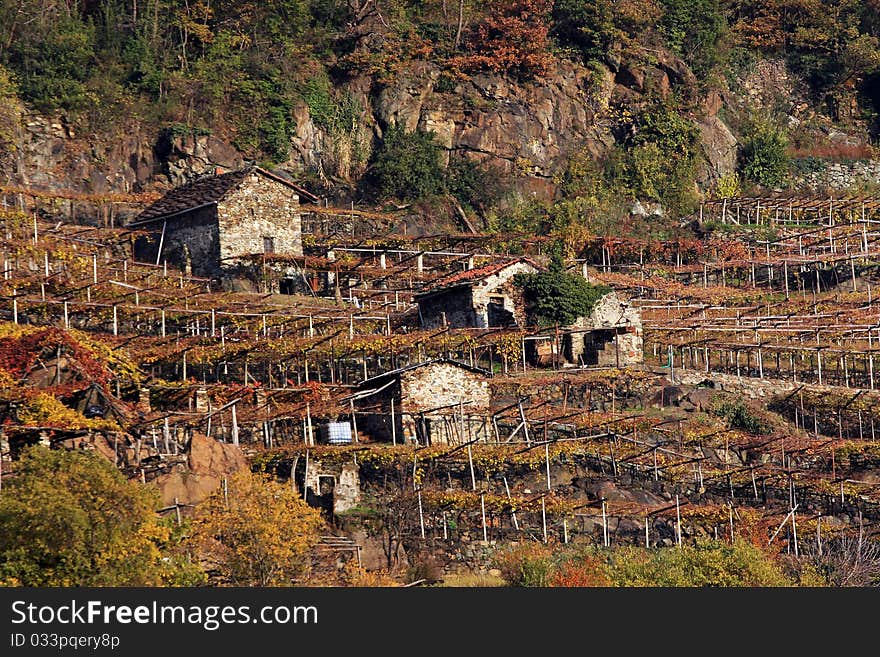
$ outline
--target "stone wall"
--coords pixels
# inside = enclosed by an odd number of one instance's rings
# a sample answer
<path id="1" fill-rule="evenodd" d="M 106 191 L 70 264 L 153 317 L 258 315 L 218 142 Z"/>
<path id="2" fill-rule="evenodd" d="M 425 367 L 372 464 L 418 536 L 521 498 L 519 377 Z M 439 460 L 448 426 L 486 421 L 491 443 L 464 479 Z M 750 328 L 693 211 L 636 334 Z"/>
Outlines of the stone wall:
<path id="1" fill-rule="evenodd" d="M 465 408 L 471 411 L 487 409 L 490 404 L 489 381 L 477 373 L 455 365 L 442 363 L 433 363 L 401 373 L 401 411 L 416 413 L 445 405 L 456 404 L 463 400 L 474 402 Z"/>
<path id="2" fill-rule="evenodd" d="M 576 334 L 571 335 L 570 353 L 566 355 L 573 363 L 578 364 L 588 348 L 595 351 L 597 358 L 596 365 L 621 367 L 638 364 L 644 362 L 642 323 L 639 309 L 620 298 L 617 294 L 612 292 L 600 299 L 589 316 L 580 319 L 568 328 L 575 329 L 592 330 L 596 333 Z"/>
<path id="3" fill-rule="evenodd" d="M 161 238 L 163 220 L 157 220 L 146 227 L 150 232 L 150 238 L 139 238 L 135 241 L 134 254 L 136 259 L 142 262 L 155 263 L 160 241 L 162 246 L 159 262 L 167 261 L 168 265 L 181 271 L 185 270 L 187 263 L 187 255 L 194 276 L 213 277 L 219 273 L 220 255 L 220 238 L 216 216 L 216 206 L 208 206 L 168 219 L 164 239 Z"/>
<path id="4" fill-rule="evenodd" d="M 789 393 L 804 385 L 800 383 L 795 383 L 778 379 L 764 379 L 724 374 L 713 372 L 708 374 L 703 371 L 675 368 L 674 375 L 675 383 L 695 385 L 709 379 L 715 384 L 715 389 L 728 392 L 740 394 L 752 399 L 759 399 Z"/>
<path id="5" fill-rule="evenodd" d="M 308 493 L 307 498 L 313 506 L 325 508 L 335 514 L 339 514 L 356 507 L 360 500 L 359 466 L 353 462 L 341 464 L 325 464 L 311 458 L 305 477 L 304 484 Z M 321 478 L 332 478 L 334 484 L 327 490 L 326 482 L 322 490 Z"/>
<path id="6" fill-rule="evenodd" d="M 463 429 L 465 440 L 480 435 L 488 437 L 484 419 L 469 417 L 469 413 L 487 412 L 490 404 L 489 380 L 466 369 L 446 363 L 435 363 L 401 374 L 401 387 L 402 431 L 407 440 L 415 440 L 419 435 L 416 428 L 420 411 L 457 404 L 461 401 L 473 403 L 464 405 L 465 417 L 463 424 L 459 419 L 452 430 L 439 414 L 425 413 L 426 424 L 423 431 L 428 434 L 422 436 L 423 441 L 433 444 L 449 444 L 459 437 L 456 432 Z M 448 415 L 453 409 L 446 408 L 443 412 Z"/>
<path id="7" fill-rule="evenodd" d="M 793 187 L 797 189 L 810 188 L 815 191 L 834 190 L 840 191 L 864 185 L 880 185 L 880 160 L 861 160 L 838 162 L 824 162 L 818 159 L 815 163 L 816 169 L 793 175 Z"/>
<path id="8" fill-rule="evenodd" d="M 264 237 L 274 237 L 274 253 L 289 255 L 302 255 L 301 224 L 299 198 L 294 189 L 254 171 L 237 187 L 229 192 L 218 204 L 217 211 L 220 233 L 220 258 L 224 266 L 233 258 L 247 254 L 264 253 Z"/>
<path id="9" fill-rule="evenodd" d="M 440 292 L 419 302 L 420 320 L 423 328 L 428 329 L 441 328 L 444 324 L 444 316 L 447 324 L 454 327 L 471 327 L 475 325 L 471 288 L 464 286 Z"/>
<path id="10" fill-rule="evenodd" d="M 454 430 L 447 432 L 442 416 L 438 413 L 424 413 L 426 423 L 420 427 L 419 423 L 422 413 L 443 406 L 458 405 L 460 401 L 473 401 L 464 406 L 466 416 L 464 424 L 465 436 L 488 435 L 489 431 L 481 414 L 487 413 L 490 406 L 489 381 L 476 372 L 448 363 L 432 363 L 401 373 L 399 382 L 374 395 L 363 399 L 359 404 L 371 410 L 357 413 L 358 430 L 370 436 L 375 440 L 405 442 L 430 442 L 438 444 L 446 444 L 456 437 L 461 425 L 456 417 Z M 392 432 L 391 415 L 391 402 L 394 398 L 394 427 Z M 456 409 L 446 408 L 442 413 L 451 414 Z M 469 417 L 470 412 L 481 417 Z"/>
<path id="11" fill-rule="evenodd" d="M 522 289 L 514 284 L 513 279 L 516 274 L 523 273 L 534 273 L 538 271 L 535 267 L 526 262 L 516 262 L 502 270 L 483 279 L 472 287 L 472 302 L 474 314 L 474 326 L 478 328 L 489 328 L 488 305 L 492 296 L 502 296 L 504 300 L 504 309 L 512 314 L 516 325 L 524 327 L 527 323 L 525 313 L 525 304 Z"/>

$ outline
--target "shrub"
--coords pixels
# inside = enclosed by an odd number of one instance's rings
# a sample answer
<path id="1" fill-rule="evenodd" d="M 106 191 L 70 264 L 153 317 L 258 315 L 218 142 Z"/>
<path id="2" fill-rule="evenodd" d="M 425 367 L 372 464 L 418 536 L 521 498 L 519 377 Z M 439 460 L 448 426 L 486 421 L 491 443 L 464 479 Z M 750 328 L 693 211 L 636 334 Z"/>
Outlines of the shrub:
<path id="1" fill-rule="evenodd" d="M 379 192 L 383 197 L 393 197 L 403 200 L 417 200 L 440 192 L 444 185 L 444 174 L 440 161 L 441 147 L 436 143 L 434 133 L 418 131 L 408 133 L 400 126 L 392 126 L 386 131 L 382 145 L 377 154 L 373 170 Z"/>
<path id="2" fill-rule="evenodd" d="M 613 13 L 611 3 L 606 0 L 555 0 L 551 14 L 553 24 L 551 33 L 562 46 L 571 48 L 577 51 L 585 61 L 597 60 L 603 57 L 607 51 L 613 35 Z"/>
<path id="3" fill-rule="evenodd" d="M 767 433 L 771 430 L 764 421 L 753 415 L 751 410 L 741 401 L 734 402 L 723 402 L 715 411 L 716 415 L 725 419 L 729 426 L 734 429 L 738 429 L 753 434 L 762 435 Z"/>
<path id="4" fill-rule="evenodd" d="M 768 123 L 758 123 L 751 131 L 744 144 L 741 154 L 740 168 L 744 177 L 760 185 L 767 187 L 775 187 L 784 181 L 787 175 L 789 164 L 789 157 L 786 152 L 787 140 L 783 133 Z"/>
<path id="5" fill-rule="evenodd" d="M 697 75 L 704 75 L 720 60 L 722 52 L 719 43 L 727 30 L 727 23 L 722 13 L 717 0 L 660 0 L 664 11 L 659 27 L 661 32 L 672 50 L 685 59 Z"/>
<path id="6" fill-rule="evenodd" d="M 591 284 L 580 275 L 567 273 L 564 269 L 561 249 L 558 245 L 552 259 L 548 271 L 531 274 L 517 274 L 514 278 L 515 284 L 523 288 L 531 313 L 538 323 L 546 325 L 570 325 L 580 317 L 589 315 L 596 303 L 606 294 L 611 291 L 607 286 Z"/>
<path id="7" fill-rule="evenodd" d="M 720 199 L 727 199 L 739 195 L 740 191 L 740 183 L 739 178 L 736 173 L 732 172 L 721 177 L 717 182 L 715 190 L 716 197 Z"/>
<path id="8" fill-rule="evenodd" d="M 470 33 L 467 43 L 470 54 L 450 60 L 451 66 L 465 70 L 490 70 L 497 73 L 505 73 L 524 79 L 528 79 L 546 74 L 553 60 L 549 50 L 549 17 L 552 4 L 551 0 L 493 0 L 490 4 L 487 15 Z"/>
<path id="9" fill-rule="evenodd" d="M 611 575 L 614 585 L 633 587 L 645 586 L 654 587 L 730 587 L 789 586 L 793 584 L 769 555 L 753 545 L 737 539 L 733 544 L 716 541 L 703 542 L 696 545 L 650 551 L 643 548 L 628 547 L 616 550 L 611 555 Z"/>
<path id="10" fill-rule="evenodd" d="M 522 587 L 544 587 L 549 586 L 553 571 L 552 552 L 549 547 L 542 544 L 532 543 L 527 543 L 508 548 L 495 556 L 495 566 L 501 571 L 503 579 L 511 586 Z"/>
<path id="11" fill-rule="evenodd" d="M 606 564 L 595 556 L 586 555 L 577 559 L 569 560 L 557 568 L 551 580 L 551 585 L 555 587 L 606 587 L 612 584 Z"/>
<path id="12" fill-rule="evenodd" d="M 462 204 L 474 210 L 480 211 L 489 206 L 499 199 L 502 193 L 502 187 L 497 172 L 485 168 L 476 162 L 468 158 L 457 158 L 451 161 L 446 173 L 446 186 L 449 192 Z"/>
<path id="13" fill-rule="evenodd" d="M 161 551 L 171 538 L 171 532 L 156 516 L 159 500 L 155 491 L 126 479 L 108 460 L 92 451 L 49 450 L 41 446 L 33 446 L 24 451 L 14 476 L 4 480 L 0 498 L 0 586 L 154 586 L 182 581 L 178 562 Z M 187 579 L 200 579 L 193 569 Z"/>
<path id="14" fill-rule="evenodd" d="M 609 154 L 604 173 L 605 184 L 612 189 L 636 198 L 646 198 L 659 201 L 672 213 L 684 213 L 691 210 L 696 200 L 695 183 L 699 133 L 695 125 L 680 113 L 672 101 L 655 99 L 636 115 L 622 109 L 615 129 L 620 145 Z"/>

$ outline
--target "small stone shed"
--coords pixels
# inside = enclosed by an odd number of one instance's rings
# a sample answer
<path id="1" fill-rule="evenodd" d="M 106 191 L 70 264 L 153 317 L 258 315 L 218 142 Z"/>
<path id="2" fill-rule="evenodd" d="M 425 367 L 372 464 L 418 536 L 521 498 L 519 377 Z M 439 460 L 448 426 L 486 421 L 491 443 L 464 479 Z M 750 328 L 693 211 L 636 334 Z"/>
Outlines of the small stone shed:
<path id="1" fill-rule="evenodd" d="M 641 315 L 639 309 L 621 298 L 616 292 L 610 292 L 601 298 L 594 307 L 590 315 L 579 319 L 572 325 L 565 328 L 568 332 L 563 339 L 563 349 L 566 360 L 576 365 L 591 365 L 625 367 L 643 362 L 643 341 Z"/>
<path id="2" fill-rule="evenodd" d="M 390 371 L 363 381 L 359 386 L 355 398 L 356 417 L 359 432 L 374 440 L 400 443 L 439 444 L 457 444 L 487 433 L 485 418 L 490 405 L 489 371 L 450 359 L 439 358 Z"/>
<path id="3" fill-rule="evenodd" d="M 127 227 L 146 231 L 149 235 L 135 240 L 134 253 L 137 260 L 159 264 L 164 261 L 196 276 L 213 278 L 220 277 L 239 257 L 256 254 L 275 254 L 302 255 L 300 196 L 315 200 L 314 196 L 286 179 L 256 166 L 250 166 L 237 171 L 202 176 L 171 190 L 136 217 Z"/>
<path id="4" fill-rule="evenodd" d="M 512 282 L 515 275 L 521 273 L 536 273 L 542 269 L 538 264 L 526 257 L 513 260 L 493 263 L 448 275 L 434 282 L 416 296 L 422 328 L 428 329 L 449 326 L 457 328 L 479 328 L 524 326 L 526 321 L 523 291 Z"/>
<path id="5" fill-rule="evenodd" d="M 328 517 L 345 512 L 357 506 L 361 498 L 359 475 L 359 467 L 355 462 L 337 463 L 324 463 L 312 458 L 306 470 L 304 462 L 302 473 L 295 473 L 297 486 L 301 489 L 305 486 L 307 502 L 312 506 L 323 510 Z"/>

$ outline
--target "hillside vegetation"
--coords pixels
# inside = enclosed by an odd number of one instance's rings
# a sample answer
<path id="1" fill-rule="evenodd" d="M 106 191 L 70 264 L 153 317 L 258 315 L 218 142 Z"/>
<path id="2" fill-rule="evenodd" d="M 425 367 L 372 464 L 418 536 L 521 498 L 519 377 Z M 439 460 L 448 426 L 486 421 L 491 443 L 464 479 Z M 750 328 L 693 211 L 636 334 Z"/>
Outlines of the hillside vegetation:
<path id="1" fill-rule="evenodd" d="M 726 195 L 757 185 L 773 187 L 786 183 L 789 154 L 863 156 L 870 153 L 867 136 L 877 128 L 880 10 L 877 0 L 621 0 L 408 1 L 402 0 L 283 0 L 263 3 L 241 0 L 58 2 L 54 0 L 23 0 L 0 7 L 0 147 L 5 151 L 4 168 L 11 169 L 15 124 L 23 107 L 61 117 L 78 132 L 102 134 L 132 118 L 169 138 L 213 134 L 233 145 L 245 158 L 287 167 L 316 188 L 332 189 L 342 181 L 359 200 L 450 201 L 491 228 L 554 232 L 575 240 L 582 227 L 573 217 L 605 216 L 623 200 L 649 200 L 676 214 L 688 213 L 702 194 Z M 460 133 L 468 114 L 502 110 L 507 97 L 528 104 L 530 90 L 569 84 L 570 66 L 584 72 L 584 125 L 549 125 L 567 137 L 554 152 L 528 157 L 490 152 L 492 147 L 433 132 L 430 123 L 452 122 Z M 783 61 L 810 108 L 800 119 L 790 115 L 791 103 L 759 108 L 733 102 L 748 95 L 737 85 L 757 61 Z M 717 165 L 700 174 L 702 136 L 697 124 L 717 92 L 723 93 L 722 117 L 737 139 L 739 158 L 733 171 Z M 430 115 L 405 115 L 406 93 L 423 98 L 427 92 L 442 99 Z M 832 144 L 825 137 L 831 122 L 857 129 L 861 143 Z M 529 175 L 540 188 L 535 201 L 516 181 Z M 485 75 L 500 77 L 511 85 L 508 93 L 486 86 Z M 304 133 L 320 135 L 306 148 Z M 474 97 L 467 81 L 486 92 Z M 526 143 L 533 135 L 511 135 Z"/>

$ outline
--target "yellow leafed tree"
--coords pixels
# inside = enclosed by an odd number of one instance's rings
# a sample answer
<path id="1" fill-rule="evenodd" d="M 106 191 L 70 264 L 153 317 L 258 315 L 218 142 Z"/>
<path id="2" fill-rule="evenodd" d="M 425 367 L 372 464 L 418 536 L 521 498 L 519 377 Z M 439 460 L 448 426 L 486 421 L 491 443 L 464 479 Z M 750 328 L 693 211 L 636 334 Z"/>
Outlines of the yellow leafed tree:
<path id="1" fill-rule="evenodd" d="M 242 471 L 230 478 L 225 492 L 221 489 L 202 504 L 197 513 L 194 524 L 194 537 L 201 547 L 205 560 L 218 571 L 223 582 L 235 586 L 289 586 L 308 576 L 311 550 L 317 542 L 323 522 L 318 512 L 307 505 L 290 487 L 277 483 L 268 476 Z"/>

